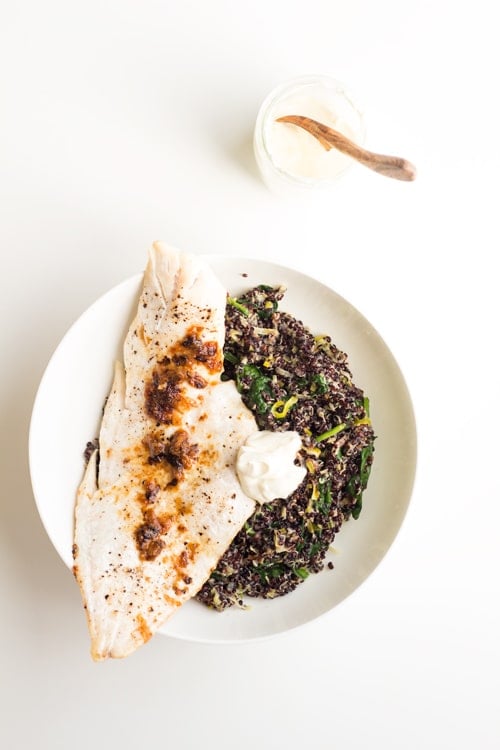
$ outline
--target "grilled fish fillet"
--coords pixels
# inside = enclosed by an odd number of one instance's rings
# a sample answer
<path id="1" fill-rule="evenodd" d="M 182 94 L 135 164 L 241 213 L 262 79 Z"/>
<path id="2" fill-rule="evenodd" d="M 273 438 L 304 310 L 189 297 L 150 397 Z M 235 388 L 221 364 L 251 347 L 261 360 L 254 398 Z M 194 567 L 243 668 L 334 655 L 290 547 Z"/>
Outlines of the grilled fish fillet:
<path id="1" fill-rule="evenodd" d="M 75 576 L 81 590 L 91 638 L 91 655 L 95 660 L 127 656 L 144 643 L 185 602 L 196 594 L 256 505 L 242 492 L 234 469 L 239 446 L 257 429 L 252 413 L 244 406 L 232 381 L 222 382 L 224 327 L 226 292 L 209 267 L 201 259 L 156 243 L 151 248 L 137 313 L 125 339 L 123 364 L 117 363 L 112 388 L 106 403 L 99 438 L 99 450 L 92 454 L 77 494 L 73 554 Z"/>

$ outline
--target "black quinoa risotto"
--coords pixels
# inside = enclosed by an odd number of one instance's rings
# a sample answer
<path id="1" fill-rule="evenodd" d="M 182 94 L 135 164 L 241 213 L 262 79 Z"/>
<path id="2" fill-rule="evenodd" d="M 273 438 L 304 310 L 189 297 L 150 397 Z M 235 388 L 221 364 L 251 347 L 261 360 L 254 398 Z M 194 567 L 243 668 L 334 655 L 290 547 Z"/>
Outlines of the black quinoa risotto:
<path id="1" fill-rule="evenodd" d="M 367 485 L 373 458 L 375 436 L 370 422 L 368 400 L 352 380 L 345 353 L 339 350 L 326 335 L 315 336 L 299 321 L 289 314 L 278 310 L 278 304 L 284 295 L 285 289 L 260 285 L 236 299 L 229 296 L 226 309 L 225 368 L 223 378 L 234 380 L 245 404 L 254 413 L 259 429 L 274 431 L 296 430 L 303 440 L 299 460 L 307 468 L 307 475 L 294 493 L 288 498 L 259 506 L 239 533 L 197 596 L 198 600 L 215 609 L 222 610 L 234 604 L 243 604 L 243 596 L 273 598 L 292 591 L 311 574 L 323 569 L 325 556 L 337 532 L 348 518 L 358 519 L 362 506 L 362 494 Z"/>

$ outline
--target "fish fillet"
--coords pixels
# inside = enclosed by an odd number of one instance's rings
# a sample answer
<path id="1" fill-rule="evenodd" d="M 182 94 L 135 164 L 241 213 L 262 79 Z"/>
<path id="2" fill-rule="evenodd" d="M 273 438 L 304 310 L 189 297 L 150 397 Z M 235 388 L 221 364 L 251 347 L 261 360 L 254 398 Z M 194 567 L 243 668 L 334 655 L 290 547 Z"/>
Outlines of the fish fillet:
<path id="1" fill-rule="evenodd" d="M 92 454 L 77 494 L 73 554 L 75 576 L 80 587 L 91 637 L 91 655 L 95 660 L 128 656 L 151 637 L 182 604 L 197 593 L 256 505 L 242 491 L 235 472 L 236 453 L 241 445 L 257 428 L 252 414 L 243 404 L 233 382 L 219 380 L 223 365 L 224 321 L 226 292 L 210 268 L 199 258 L 155 243 L 151 249 L 136 316 L 124 340 L 124 362 L 116 365 L 114 380 L 104 411 L 99 438 L 99 450 Z"/>

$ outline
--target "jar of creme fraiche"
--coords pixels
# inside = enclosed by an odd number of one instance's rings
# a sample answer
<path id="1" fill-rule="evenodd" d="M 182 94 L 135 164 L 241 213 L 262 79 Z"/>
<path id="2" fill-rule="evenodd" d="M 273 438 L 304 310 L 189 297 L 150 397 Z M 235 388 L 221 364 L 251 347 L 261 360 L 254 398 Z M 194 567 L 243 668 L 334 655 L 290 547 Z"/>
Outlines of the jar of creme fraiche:
<path id="1" fill-rule="evenodd" d="M 276 121 L 280 116 L 299 115 L 309 117 L 337 130 L 358 144 L 363 145 L 365 138 L 364 118 L 343 84 L 329 76 L 304 76 L 281 84 L 266 97 L 259 110 L 254 133 L 254 147 L 255 157 L 265 184 L 274 192 L 290 194 L 312 189 L 331 187 L 341 175 L 345 173 L 353 163 L 352 159 L 334 148 L 327 151 L 315 137 L 296 125 Z"/>

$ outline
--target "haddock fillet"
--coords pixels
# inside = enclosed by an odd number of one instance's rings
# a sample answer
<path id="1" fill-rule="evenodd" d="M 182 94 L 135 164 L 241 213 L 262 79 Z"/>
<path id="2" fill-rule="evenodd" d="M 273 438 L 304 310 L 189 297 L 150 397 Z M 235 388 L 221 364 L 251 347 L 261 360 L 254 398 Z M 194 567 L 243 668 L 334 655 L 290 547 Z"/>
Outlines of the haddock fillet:
<path id="1" fill-rule="evenodd" d="M 256 429 L 254 418 L 244 405 L 232 381 L 222 382 L 224 327 L 226 292 L 209 267 L 201 259 L 155 243 L 150 253 L 137 313 L 125 339 L 123 364 L 117 363 L 114 381 L 105 408 L 99 438 L 99 451 L 92 454 L 77 496 L 73 554 L 74 573 L 80 587 L 88 619 L 92 658 L 125 657 L 143 644 L 185 602 L 196 594 L 256 505 L 242 492 L 234 469 L 239 445 Z"/>

